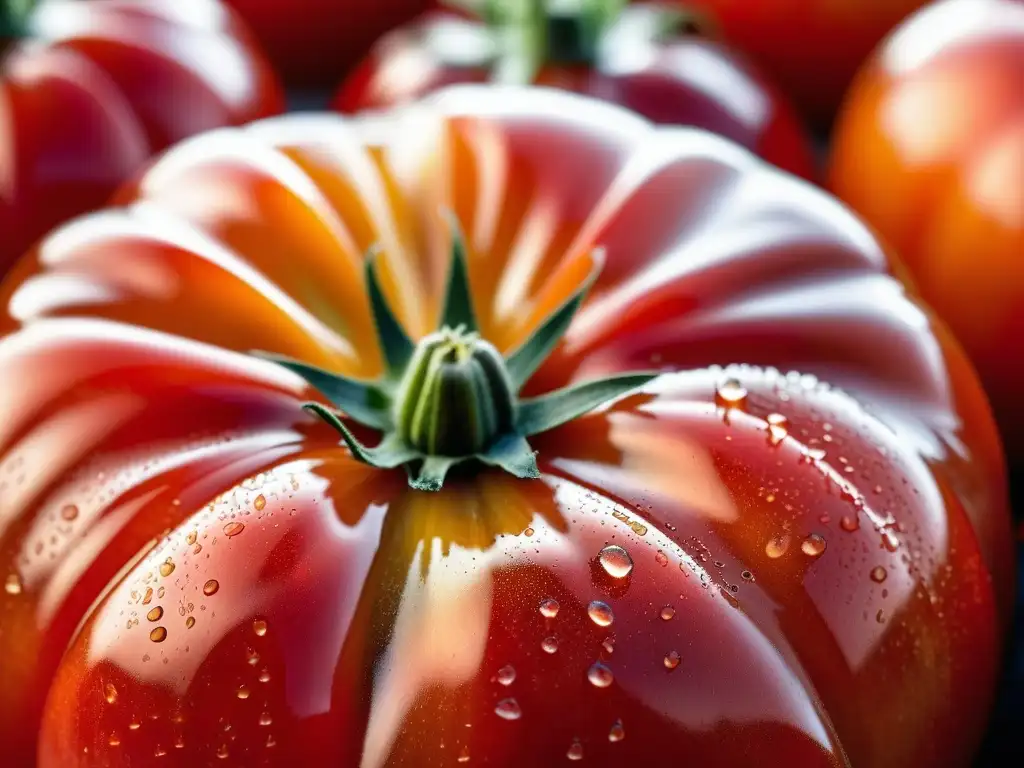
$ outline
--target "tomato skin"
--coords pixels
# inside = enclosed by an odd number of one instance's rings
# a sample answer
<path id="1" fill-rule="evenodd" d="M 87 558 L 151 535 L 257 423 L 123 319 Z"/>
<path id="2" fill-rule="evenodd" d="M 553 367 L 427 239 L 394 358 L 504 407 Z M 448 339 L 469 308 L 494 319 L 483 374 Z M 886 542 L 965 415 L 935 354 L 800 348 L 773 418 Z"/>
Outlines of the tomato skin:
<path id="1" fill-rule="evenodd" d="M 781 94 L 722 45 L 695 35 L 682 34 L 659 40 L 642 21 L 651 14 L 645 6 L 624 9 L 619 20 L 621 34 L 614 35 L 593 66 L 549 64 L 536 75 L 537 84 L 561 88 L 623 105 L 660 124 L 693 126 L 709 130 L 743 145 L 779 167 L 804 178 L 815 178 L 815 165 L 808 140 L 794 112 Z M 343 113 L 383 108 L 414 100 L 445 85 L 462 82 L 487 82 L 494 72 L 487 51 L 495 36 L 481 21 L 438 10 L 384 36 L 336 94 L 333 107 Z"/>
<path id="2" fill-rule="evenodd" d="M 587 764 L 669 766 L 689 757 L 699 765 L 967 765 L 983 729 L 1011 599 L 1011 541 L 999 442 L 976 376 L 950 335 L 904 292 L 881 249 L 857 220 L 828 196 L 711 134 L 654 127 L 629 111 L 557 90 L 459 87 L 430 96 L 418 109 L 348 121 L 338 116 L 292 116 L 207 134 L 174 148 L 118 197 L 122 207 L 78 219 L 49 235 L 0 285 L 0 482 L 0 574 L 9 574 L 0 601 L 1 742 L 16 765 L 31 764 L 35 732 L 41 768 L 135 763 L 255 765 L 459 765 L 461 756 L 503 767 L 556 764 L 581 750 Z M 528 482 L 491 470 L 452 479 L 439 494 L 410 490 L 404 475 L 355 464 L 332 430 L 300 409 L 314 394 L 285 369 L 237 353 L 260 348 L 366 378 L 382 369 L 360 277 L 365 249 L 380 242 L 384 292 L 415 337 L 432 328 L 448 263 L 446 220 L 438 206 L 454 211 L 467 235 L 471 283 L 483 336 L 509 351 L 580 282 L 581 255 L 602 243 L 608 264 L 561 346 L 530 381 L 530 391 L 653 364 L 672 372 L 613 405 L 535 438 L 543 479 Z M 623 545 L 634 562 L 628 578 L 612 577 L 596 558 L 608 542 Z M 746 393 L 723 408 L 732 378 Z M 615 615 L 608 623 L 590 603 L 603 600 Z"/>
<path id="3" fill-rule="evenodd" d="M 840 117 L 830 164 L 829 182 L 833 190 L 884 236 L 907 263 L 917 290 L 950 325 L 971 356 L 986 386 L 1014 464 L 1024 458 L 1024 417 L 1018 402 L 1024 378 L 1015 349 L 1024 330 L 1024 277 L 1019 265 L 1024 249 L 1024 123 L 1024 7 L 1014 1 L 940 2 L 907 21 L 889 40 L 863 72 Z"/>
<path id="4" fill-rule="evenodd" d="M 752 57 L 797 105 L 805 117 L 822 128 L 830 125 L 857 71 L 888 32 L 915 10 L 926 4 L 927 0 L 757 0 L 680 0 L 680 5 L 706 15 L 726 42 Z"/>
<path id="5" fill-rule="evenodd" d="M 291 0 L 285 4 L 277 0 L 226 0 L 250 26 L 280 73 L 289 85 L 333 87 L 352 65 L 356 63 L 380 36 L 411 19 L 435 3 L 431 0 Z"/>
<path id="6" fill-rule="evenodd" d="M 95 0 L 85 3 L 55 0 L 41 4 L 30 19 L 30 36 L 11 47 L 0 64 L 0 112 L 5 117 L 0 139 L 0 228 L 5 232 L 0 250 L 0 273 L 55 224 L 104 204 L 116 188 L 158 151 L 199 131 L 277 114 L 283 106 L 282 92 L 274 74 L 235 17 L 210 0 L 166 1 Z"/>

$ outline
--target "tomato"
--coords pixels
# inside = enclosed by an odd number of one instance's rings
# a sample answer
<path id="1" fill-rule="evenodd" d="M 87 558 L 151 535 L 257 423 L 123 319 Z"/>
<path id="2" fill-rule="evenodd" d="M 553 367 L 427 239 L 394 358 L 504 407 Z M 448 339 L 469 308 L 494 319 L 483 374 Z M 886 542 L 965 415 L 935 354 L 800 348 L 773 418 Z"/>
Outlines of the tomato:
<path id="1" fill-rule="evenodd" d="M 679 0 L 680 4 L 706 16 L 726 41 L 747 53 L 790 95 L 808 118 L 819 125 L 826 126 L 831 123 L 846 91 L 859 68 L 886 34 L 910 13 L 925 4 L 925 0 L 731 0 Z"/>
<path id="2" fill-rule="evenodd" d="M 1024 460 L 1024 410 L 1020 406 L 1024 372 L 1014 351 L 1024 331 L 1024 271 L 1020 268 L 1024 249 L 1024 87 L 1024 5 L 1002 0 L 953 0 L 928 7 L 896 32 L 864 71 L 840 117 L 831 161 L 830 186 L 895 246 L 912 273 L 916 287 L 950 325 L 971 356 L 992 399 L 1008 447 L 1016 464 Z"/>
<path id="3" fill-rule="evenodd" d="M 606 21 L 589 25 L 586 13 L 561 16 L 554 12 L 537 18 L 490 25 L 451 12 L 435 11 L 383 37 L 335 96 L 334 108 L 346 113 L 381 108 L 412 100 L 446 84 L 517 78 L 593 96 L 625 106 L 658 123 L 694 126 L 713 131 L 741 144 L 788 171 L 809 179 L 815 175 L 813 154 L 797 118 L 780 94 L 728 49 L 696 33 L 687 17 L 665 3 L 628 7 Z M 531 69 L 515 45 L 503 54 L 500 41 L 509 37 L 545 38 L 545 31 L 529 25 L 549 25 L 543 60 Z M 586 42 L 587 34 L 603 28 L 599 41 Z"/>
<path id="4" fill-rule="evenodd" d="M 283 0 L 224 0 L 245 18 L 288 83 L 297 86 L 333 86 L 344 73 L 365 54 L 375 40 L 390 29 L 407 21 L 433 4 L 430 0 Z"/>
<path id="5" fill-rule="evenodd" d="M 123 765 L 551 765 L 582 757 L 588 765 L 966 766 L 983 729 L 1011 600 L 1011 541 L 999 441 L 976 375 L 948 332 L 906 294 L 877 242 L 837 201 L 713 134 L 658 127 L 623 108 L 556 89 L 454 85 L 409 108 L 349 119 L 336 115 L 290 116 L 205 134 L 177 146 L 117 197 L 119 205 L 58 228 L 0 284 L 0 480 L 1 743 L 11 765 L 28 764 L 37 732 L 40 767 Z M 518 470 L 481 442 L 430 491 L 410 487 L 454 452 L 421 443 L 422 426 L 439 447 L 488 431 L 529 445 Z M 655 370 L 555 426 L 547 393 L 605 377 Z M 512 432 L 499 432 L 499 393 L 524 381 Z M 379 469 L 395 448 L 420 451 L 418 459 Z M 345 400 L 346 426 L 328 403 Z M 551 429 L 525 428 L 541 415 Z"/>
<path id="6" fill-rule="evenodd" d="M 25 20 L 25 39 L 11 46 L 0 64 L 0 245 L 0 274 L 33 243 L 59 222 L 104 204 L 116 188 L 151 156 L 177 141 L 203 130 L 252 120 L 280 112 L 283 96 L 274 75 L 235 17 L 213 0 L 92 0 L 85 2 L 46 0 Z"/>

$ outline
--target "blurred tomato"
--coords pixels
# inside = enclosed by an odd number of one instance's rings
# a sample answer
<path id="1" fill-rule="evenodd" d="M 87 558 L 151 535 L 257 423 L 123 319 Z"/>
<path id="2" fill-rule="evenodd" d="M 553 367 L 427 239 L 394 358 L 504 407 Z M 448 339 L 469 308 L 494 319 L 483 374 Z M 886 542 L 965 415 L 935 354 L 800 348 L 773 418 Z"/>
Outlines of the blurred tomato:
<path id="1" fill-rule="evenodd" d="M 224 0 L 243 16 L 288 84 L 296 86 L 333 86 L 367 51 L 375 40 L 390 29 L 407 21 L 433 4 L 433 0 Z"/>
<path id="2" fill-rule="evenodd" d="M 539 19 L 534 40 L 520 40 L 531 21 L 488 25 L 477 19 L 448 12 L 433 12 L 383 37 L 338 93 L 334 107 L 343 113 L 383 107 L 415 99 L 439 87 L 451 83 L 520 80 L 567 89 L 626 106 L 659 123 L 694 126 L 709 130 L 739 143 L 786 170 L 806 178 L 814 177 L 814 162 L 806 137 L 793 111 L 780 94 L 724 47 L 699 35 L 687 17 L 665 3 L 630 7 L 608 20 L 596 42 L 581 39 L 599 28 L 600 21 L 590 25 L 578 9 L 564 16 L 551 12 Z M 523 48 L 536 42 L 542 49 L 536 68 L 524 63 Z"/>
<path id="3" fill-rule="evenodd" d="M 912 11 L 925 4 L 926 0 L 678 0 L 679 5 L 704 14 L 726 41 L 753 57 L 796 103 L 807 117 L 820 127 L 830 124 L 845 92 L 857 70 L 887 33 Z"/>
<path id="4" fill-rule="evenodd" d="M 187 136 L 211 128 L 240 123 L 279 112 L 283 96 L 274 75 L 233 14 L 213 0 L 43 0 L 24 21 L 23 39 L 7 48 L 0 69 L 0 273 L 53 225 L 105 203 L 113 191 L 154 153 Z"/>
<path id="5" fill-rule="evenodd" d="M 594 766 L 966 766 L 985 724 L 1011 592 L 1011 545 L 999 443 L 978 381 L 948 333 L 905 294 L 875 240 L 837 201 L 709 133 L 656 127 L 625 109 L 557 90 L 460 85 L 432 95 L 416 108 L 347 120 L 335 115 L 291 116 L 207 134 L 177 146 L 119 198 L 122 205 L 57 229 L 1 286 L 0 492 L 0 743 L 8 767 L 27 765 L 41 721 L 40 768 L 118 765 L 431 766 L 473 764 L 518 768 L 580 760 Z M 301 409 L 316 393 L 283 367 L 240 353 L 261 348 L 363 380 L 383 370 L 362 255 L 373 250 L 384 297 L 413 341 L 436 327 L 453 241 L 449 211 L 462 226 L 472 302 L 482 337 L 507 354 L 577 290 L 599 245 L 606 265 L 562 340 L 527 383 L 527 396 L 607 374 L 655 367 L 665 372 L 639 392 L 531 439 L 542 476 L 529 481 L 471 464 L 436 493 L 411 490 L 403 472 L 357 464 L 333 430 Z"/>
<path id="6" fill-rule="evenodd" d="M 919 290 L 952 327 L 980 370 L 1015 462 L 1024 461 L 1024 364 L 1019 342 L 1024 335 L 1024 4 L 1010 0 L 945 0 L 910 18 L 886 43 L 860 77 L 839 120 L 829 176 L 832 188 L 893 244 L 909 266 Z"/>

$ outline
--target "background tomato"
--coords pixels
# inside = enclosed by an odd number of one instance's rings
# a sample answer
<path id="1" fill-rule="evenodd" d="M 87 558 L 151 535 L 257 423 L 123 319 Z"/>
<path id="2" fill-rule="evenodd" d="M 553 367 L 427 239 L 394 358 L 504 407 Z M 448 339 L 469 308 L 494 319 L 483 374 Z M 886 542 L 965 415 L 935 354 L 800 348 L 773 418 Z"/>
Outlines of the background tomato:
<path id="1" fill-rule="evenodd" d="M 1024 58 L 1024 4 L 1007 0 L 947 0 L 923 10 L 890 38 L 859 79 L 838 124 L 830 171 L 830 186 L 895 246 L 910 268 L 921 293 L 950 324 L 978 366 L 997 412 L 1008 447 L 1018 463 L 1024 458 L 1024 412 L 1020 400 L 1024 377 L 1019 341 L 1024 333 Z"/>
<path id="2" fill-rule="evenodd" d="M 435 3 L 430 0 L 224 0 L 241 14 L 252 28 L 278 70 L 291 86 L 334 86 L 346 71 L 363 56 L 377 38 L 390 29 L 403 23 Z"/>
<path id="3" fill-rule="evenodd" d="M 845 92 L 857 70 L 887 33 L 912 11 L 925 4 L 926 0 L 679 0 L 680 5 L 706 14 L 710 23 L 716 25 L 725 41 L 752 56 L 798 105 L 809 118 L 822 127 L 830 124 Z"/>
<path id="4" fill-rule="evenodd" d="M 40 3 L 27 20 L 26 38 L 5 51 L 0 72 L 0 273 L 53 225 L 105 203 L 112 192 L 152 154 L 195 132 L 275 114 L 282 108 L 282 93 L 274 75 L 235 17 L 214 0 L 51 0 Z"/>
<path id="5" fill-rule="evenodd" d="M 978 382 L 950 336 L 906 296 L 868 232 L 832 199 L 710 134 L 657 129 L 629 112 L 560 91 L 458 87 L 416 109 L 354 122 L 335 117 L 290 117 L 208 134 L 176 147 L 119 197 L 122 205 L 57 229 L 0 285 L 0 369 L 0 569 L 6 584 L 0 599 L 0 737 L 10 765 L 29 764 L 44 705 L 40 766 L 126 763 L 280 765 L 448 765 L 473 760 L 511 767 L 584 757 L 588 765 L 675 765 L 683 756 L 703 765 L 965 765 L 983 727 L 1010 598 L 1010 550 L 999 443 Z M 467 236 L 471 285 L 484 336 L 508 351 L 578 284 L 588 252 L 602 244 L 607 266 L 562 343 L 529 383 L 533 393 L 600 374 L 657 365 L 667 372 L 644 391 L 538 438 L 542 480 L 522 481 L 493 470 L 455 479 L 437 494 L 409 490 L 404 475 L 355 464 L 330 428 L 300 410 L 312 393 L 293 374 L 238 352 L 262 348 L 355 376 L 375 376 L 381 365 L 361 279 L 363 252 L 378 243 L 385 295 L 413 337 L 435 326 L 452 234 L 439 206 L 454 212 Z M 622 545 L 628 556 L 599 557 L 608 544 Z"/>
<path id="6" fill-rule="evenodd" d="M 657 123 L 695 126 L 713 131 L 749 148 L 776 165 L 805 178 L 814 176 L 814 163 L 808 142 L 792 109 L 779 93 L 725 48 L 689 29 L 685 19 L 666 3 L 627 7 L 615 20 L 592 55 L 563 57 L 549 49 L 542 66 L 525 80 L 590 95 L 631 108 Z M 447 84 L 507 79 L 511 57 L 499 55 L 500 41 L 508 31 L 453 12 L 435 11 L 384 36 L 339 91 L 333 106 L 343 112 L 375 109 L 413 100 Z M 562 23 L 559 29 L 565 31 L 571 24 Z M 563 41 L 574 31 L 557 37 Z"/>

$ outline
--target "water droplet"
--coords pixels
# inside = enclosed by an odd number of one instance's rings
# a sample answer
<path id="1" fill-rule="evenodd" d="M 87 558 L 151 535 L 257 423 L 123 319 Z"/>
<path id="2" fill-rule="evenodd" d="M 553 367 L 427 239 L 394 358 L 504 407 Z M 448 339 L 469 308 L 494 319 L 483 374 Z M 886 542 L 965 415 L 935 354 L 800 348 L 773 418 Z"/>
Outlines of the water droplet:
<path id="1" fill-rule="evenodd" d="M 253 629 L 256 635 L 262 637 L 267 633 L 267 622 L 263 620 L 258 620 L 253 621 Z"/>
<path id="2" fill-rule="evenodd" d="M 66 521 L 73 521 L 79 516 L 79 510 L 77 506 L 73 504 L 67 504 L 61 510 L 61 517 Z"/>
<path id="3" fill-rule="evenodd" d="M 268 669 L 264 669 L 260 674 L 258 678 L 259 682 L 266 683 L 270 681 L 271 677 Z"/>
<path id="4" fill-rule="evenodd" d="M 110 704 L 115 704 L 118 698 L 118 693 L 114 685 L 110 683 L 106 683 L 104 689 L 105 700 Z"/>
<path id="5" fill-rule="evenodd" d="M 633 561 L 631 557 L 623 547 L 616 545 L 608 545 L 601 550 L 598 557 L 601 565 L 605 572 L 614 579 L 621 579 L 629 576 L 633 568 Z"/>
<path id="6" fill-rule="evenodd" d="M 885 568 L 881 566 L 876 566 L 871 570 L 870 575 L 871 580 L 877 583 L 881 583 L 885 581 L 887 577 L 887 572 Z"/>
<path id="7" fill-rule="evenodd" d="M 602 647 L 605 652 L 610 655 L 614 652 L 614 638 L 610 637 L 606 637 L 602 642 Z"/>
<path id="8" fill-rule="evenodd" d="M 786 534 L 781 534 L 770 539 L 766 545 L 765 550 L 766 555 L 772 559 L 776 559 L 784 555 L 788 549 L 790 542 L 790 537 Z"/>
<path id="9" fill-rule="evenodd" d="M 269 735 L 266 741 L 266 746 L 269 748 L 275 747 L 277 743 L 275 738 L 273 735 Z"/>
<path id="10" fill-rule="evenodd" d="M 265 495 L 261 494 L 256 497 L 254 501 L 254 507 L 257 511 L 261 511 L 265 508 L 266 504 L 266 500 Z"/>
<path id="11" fill-rule="evenodd" d="M 162 577 L 167 577 L 171 575 L 175 569 L 175 565 L 172 560 L 169 558 L 159 565 L 159 572 Z"/>
<path id="12" fill-rule="evenodd" d="M 185 625 L 187 629 L 191 629 L 195 624 L 195 618 L 191 616 L 189 616 L 186 620 Z"/>
<path id="13" fill-rule="evenodd" d="M 676 612 L 673 606 L 667 605 L 661 608 L 660 615 L 661 619 L 666 621 L 670 620 L 674 617 Z"/>
<path id="14" fill-rule="evenodd" d="M 768 435 L 769 443 L 773 446 L 779 445 L 789 434 L 788 430 L 789 428 L 788 419 L 783 415 L 776 413 L 768 414 L 767 420 L 768 426 Z"/>
<path id="15" fill-rule="evenodd" d="M 679 666 L 680 660 L 680 654 L 676 651 L 673 650 L 666 655 L 663 660 L 663 663 L 666 669 L 673 670 Z"/>
<path id="16" fill-rule="evenodd" d="M 542 650 L 549 654 L 554 654 L 558 649 L 558 642 L 557 638 L 553 636 L 549 636 L 542 640 L 541 645 Z"/>
<path id="17" fill-rule="evenodd" d="M 608 737 L 609 742 L 617 742 L 622 741 L 625 737 L 624 727 L 620 718 L 613 724 L 609 732 Z"/>
<path id="18" fill-rule="evenodd" d="M 499 701 L 495 708 L 495 713 L 504 720 L 518 720 L 522 714 L 520 707 L 514 698 L 509 698 Z"/>
<path id="19" fill-rule="evenodd" d="M 258 652 L 251 648 L 248 648 L 246 652 L 246 658 L 248 664 L 254 666 L 258 664 L 260 659 L 260 656 Z"/>
<path id="20" fill-rule="evenodd" d="M 203 594 L 207 596 L 211 596 L 217 593 L 219 589 L 219 582 L 214 579 L 210 579 L 204 584 L 203 589 Z"/>
<path id="21" fill-rule="evenodd" d="M 720 406 L 726 408 L 742 408 L 745 404 L 748 392 L 736 378 L 730 378 L 721 384 L 716 391 L 716 403 Z"/>
<path id="22" fill-rule="evenodd" d="M 880 624 L 885 623 L 886 618 L 885 613 L 883 609 L 879 609 L 876 614 L 876 622 Z"/>
<path id="23" fill-rule="evenodd" d="M 817 534 L 811 534 L 801 543 L 801 550 L 806 556 L 816 558 L 821 556 L 824 552 L 826 548 L 826 542 L 824 538 Z"/>
<path id="24" fill-rule="evenodd" d="M 238 698 L 244 700 L 249 698 L 251 691 L 247 686 L 243 685 L 238 688 L 236 694 Z"/>
<path id="25" fill-rule="evenodd" d="M 560 606 L 556 599 L 550 598 L 546 598 L 540 603 L 539 610 L 542 615 L 548 618 L 554 618 L 558 613 Z"/>
<path id="26" fill-rule="evenodd" d="M 259 725 L 263 726 L 267 726 L 271 725 L 273 721 L 271 716 L 267 711 L 261 714 L 259 721 Z"/>
<path id="27" fill-rule="evenodd" d="M 457 759 L 458 763 L 468 763 L 470 760 L 470 753 L 468 747 L 463 747 Z"/>
<path id="28" fill-rule="evenodd" d="M 658 550 L 655 555 L 655 562 L 662 567 L 666 567 L 668 563 L 668 556 L 662 550 Z"/>
<path id="29" fill-rule="evenodd" d="M 163 642 L 167 636 L 167 630 L 162 626 L 158 626 L 151 631 L 149 636 L 151 641 L 157 643 Z"/>
<path id="30" fill-rule="evenodd" d="M 223 527 L 223 531 L 226 536 L 230 538 L 238 535 L 243 532 L 245 525 L 242 523 L 237 521 L 233 521 L 228 523 Z"/>
<path id="31" fill-rule="evenodd" d="M 156 606 L 150 610 L 147 614 L 147 619 L 152 622 L 153 621 L 157 621 L 162 617 L 164 612 L 161 606 Z"/>
<path id="32" fill-rule="evenodd" d="M 881 537 L 882 546 L 889 552 L 894 552 L 898 550 L 899 546 L 899 541 L 893 530 L 886 530 Z"/>
<path id="33" fill-rule="evenodd" d="M 198 532 L 196 531 L 191 531 L 187 536 L 186 540 L 187 544 L 191 546 L 195 544 L 197 540 Z"/>
<path id="34" fill-rule="evenodd" d="M 610 606 L 603 602 L 599 601 L 592 601 L 588 607 L 588 614 L 591 620 L 599 626 L 608 626 L 613 623 L 614 615 Z"/>
<path id="35" fill-rule="evenodd" d="M 512 684 L 516 677 L 516 671 L 511 665 L 507 665 L 499 669 L 496 678 L 498 683 L 504 686 L 508 686 Z"/>
<path id="36" fill-rule="evenodd" d="M 151 601 L 154 593 L 152 587 L 147 587 L 142 602 L 143 605 L 148 605 Z"/>
<path id="37" fill-rule="evenodd" d="M 859 529 L 860 524 L 859 522 L 859 518 L 855 516 L 843 516 L 840 521 L 840 526 L 843 531 L 848 532 L 853 532 Z"/>
<path id="38" fill-rule="evenodd" d="M 529 537 L 533 536 L 535 531 L 532 527 L 527 527 L 524 531 L 524 535 L 528 537 Z"/>
<path id="39" fill-rule="evenodd" d="M 128 727 L 129 727 L 129 730 L 134 731 L 138 731 L 141 727 L 141 722 L 131 722 Z"/>
<path id="40" fill-rule="evenodd" d="M 115 733 L 111 733 L 107 743 L 111 746 L 119 746 L 121 743 L 120 737 Z"/>
<path id="41" fill-rule="evenodd" d="M 744 570 L 741 574 L 741 578 L 746 581 L 754 581 L 754 576 L 750 570 Z"/>
<path id="42" fill-rule="evenodd" d="M 216 756 L 220 759 L 227 759 L 229 755 L 229 750 L 226 742 L 218 748 L 216 752 Z"/>
<path id="43" fill-rule="evenodd" d="M 18 574 L 13 573 L 8 575 L 5 581 L 5 592 L 10 595 L 19 595 L 22 591 L 22 584 Z"/>
<path id="44" fill-rule="evenodd" d="M 570 746 L 566 754 L 568 759 L 572 761 L 579 761 L 583 759 L 583 746 L 577 738 Z"/>
<path id="45" fill-rule="evenodd" d="M 614 679 L 612 671 L 606 666 L 599 662 L 595 662 L 590 668 L 587 675 L 589 682 L 596 687 L 601 688 L 607 688 L 613 683 Z"/>
<path id="46" fill-rule="evenodd" d="M 167 753 L 165 749 L 159 745 L 156 745 L 154 752 L 154 757 L 160 757 L 165 756 Z"/>

